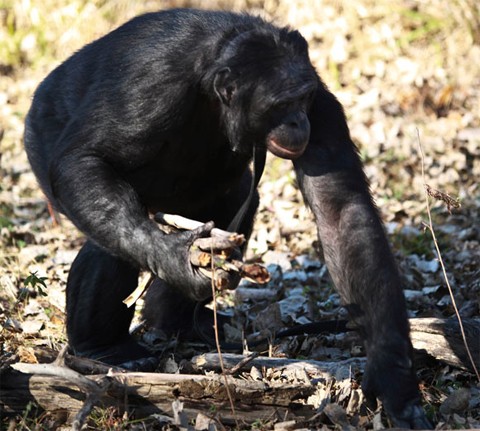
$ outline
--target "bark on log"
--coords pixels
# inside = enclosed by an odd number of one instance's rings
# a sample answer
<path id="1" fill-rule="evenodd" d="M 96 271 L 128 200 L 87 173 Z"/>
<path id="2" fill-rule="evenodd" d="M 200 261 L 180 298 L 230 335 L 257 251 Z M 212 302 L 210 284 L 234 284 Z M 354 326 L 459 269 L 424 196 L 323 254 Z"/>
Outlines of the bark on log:
<path id="1" fill-rule="evenodd" d="M 207 413 L 212 409 L 226 422 L 235 421 L 229 403 L 223 376 L 217 375 L 210 376 L 130 372 L 132 373 L 113 373 L 107 377 L 112 380 L 108 393 L 100 398 L 100 406 L 117 406 L 136 412 L 137 417 L 144 417 L 153 413 L 173 415 L 172 402 L 179 399 L 184 405 L 184 411 L 191 420 L 200 412 Z M 47 411 L 67 410 L 71 419 L 82 406 L 86 396 L 68 380 L 62 377 L 24 374 L 12 370 L 5 373 L 1 378 L 2 384 L 0 390 L 0 410 L 6 413 L 21 413 L 29 402 L 33 401 Z M 311 407 L 299 405 L 297 409 L 292 409 L 298 400 L 305 400 L 314 392 L 315 386 L 308 384 L 286 384 L 282 382 L 268 384 L 257 381 L 249 381 L 227 376 L 228 385 L 234 400 L 236 410 L 243 420 L 252 421 L 274 417 L 278 414 L 282 417 L 309 417 L 315 413 Z M 106 379 L 104 375 L 87 377 L 95 381 Z"/>
<path id="2" fill-rule="evenodd" d="M 341 361 L 328 361 L 300 360 L 281 358 L 257 357 L 247 363 L 242 369 L 249 370 L 253 367 L 260 368 L 265 368 L 282 369 L 286 371 L 292 371 L 299 370 L 307 372 L 311 378 L 328 375 L 339 379 L 347 378 L 352 373 L 352 369 L 357 369 L 363 371 L 366 362 L 366 358 L 352 358 Z M 200 371 L 221 371 L 219 355 L 216 353 L 208 353 L 193 357 L 191 362 L 194 369 Z M 230 369 L 234 367 L 246 357 L 238 354 L 223 353 L 222 356 L 225 369 Z"/>

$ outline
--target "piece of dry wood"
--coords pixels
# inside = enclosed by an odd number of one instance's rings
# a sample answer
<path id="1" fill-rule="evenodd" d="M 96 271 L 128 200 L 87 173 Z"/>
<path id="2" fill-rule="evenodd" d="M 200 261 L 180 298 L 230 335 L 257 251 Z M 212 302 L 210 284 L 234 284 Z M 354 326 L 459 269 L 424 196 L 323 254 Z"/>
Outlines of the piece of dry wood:
<path id="1" fill-rule="evenodd" d="M 219 262 L 220 264 L 224 258 L 219 255 L 213 255 L 209 252 L 204 251 L 200 249 L 191 247 L 190 252 L 190 263 L 195 266 L 202 267 L 211 267 L 212 259 L 214 260 L 214 265 L 219 266 Z"/>
<path id="2" fill-rule="evenodd" d="M 304 370 L 312 377 L 316 377 L 328 375 L 334 376 L 337 378 L 345 378 L 350 375 L 353 369 L 363 370 L 366 362 L 366 358 L 353 358 L 341 361 L 329 361 L 299 360 L 283 358 L 272 358 L 259 356 L 249 361 L 242 369 L 249 370 L 253 367 L 260 368 L 269 368 L 291 370 Z M 194 369 L 200 371 L 220 371 L 220 363 L 218 353 L 207 353 L 193 357 L 191 362 Z M 236 367 L 238 363 L 245 360 L 246 356 L 238 354 L 224 353 L 222 355 L 224 365 L 227 370 Z"/>
<path id="3" fill-rule="evenodd" d="M 212 262 L 216 272 L 221 269 L 227 272 L 231 271 L 239 273 L 241 277 L 258 284 L 266 284 L 270 279 L 270 275 L 267 269 L 261 265 L 253 263 L 245 263 L 239 260 L 233 259 L 228 260 L 220 255 L 208 253 L 199 249 L 192 248 L 190 251 L 190 262 L 195 266 L 202 268 L 212 268 Z M 210 278 L 212 278 L 211 272 L 201 271 Z"/>
<path id="4" fill-rule="evenodd" d="M 193 230 L 201 227 L 204 223 L 177 215 L 160 213 L 156 213 L 154 218 L 156 222 L 169 225 L 183 230 Z M 245 238 L 243 234 L 239 234 L 234 232 L 230 232 L 217 228 L 213 228 L 211 232 L 211 237 L 216 237 L 225 238 L 234 243 L 238 246 L 240 246 L 245 242 Z"/>
<path id="5" fill-rule="evenodd" d="M 235 291 L 234 295 L 234 299 L 236 304 L 241 304 L 249 300 L 253 302 L 265 300 L 273 301 L 278 298 L 280 292 L 272 288 L 263 288 L 249 287 L 239 286 Z"/>
<path id="6" fill-rule="evenodd" d="M 250 263 L 242 263 L 240 269 L 240 273 L 241 277 L 258 284 L 267 284 L 270 280 L 270 275 L 267 269 L 261 265 L 253 263 L 249 264 Z"/>
<path id="7" fill-rule="evenodd" d="M 194 419 L 199 412 L 206 412 L 213 409 L 224 422 L 233 420 L 228 400 L 223 376 L 213 375 L 212 376 L 148 373 L 110 373 L 108 377 L 110 385 L 107 393 L 99 398 L 99 406 L 119 406 L 135 412 L 138 418 L 155 413 L 173 415 L 172 401 L 180 400 L 189 419 Z M 2 377 L 2 384 L 0 388 L 0 404 L 4 412 L 22 413 L 29 401 L 34 401 L 42 408 L 48 411 L 63 409 L 70 413 L 70 419 L 82 406 L 86 397 L 84 393 L 72 385 L 70 381 L 62 376 L 21 374 L 13 371 L 7 371 Z M 280 382 L 268 384 L 264 382 L 250 381 L 227 376 L 227 383 L 233 396 L 237 413 L 241 414 L 243 420 L 251 422 L 278 414 L 292 418 L 300 413 L 288 410 L 294 400 L 305 400 L 316 390 L 313 384 L 287 384 Z M 95 386 L 105 379 L 105 375 L 88 377 Z M 315 413 L 311 407 L 306 406 L 301 413 L 311 416 Z"/>
<path id="8" fill-rule="evenodd" d="M 220 268 L 216 268 L 213 272 L 208 268 L 198 267 L 198 271 L 208 278 L 212 279 L 216 290 L 222 291 L 229 288 L 231 279 L 228 272 Z"/>
<path id="9" fill-rule="evenodd" d="M 245 239 L 243 235 L 214 228 L 211 232 L 211 237 L 205 238 L 200 238 L 195 240 L 190 250 L 190 262 L 195 266 L 202 268 L 212 268 L 212 262 L 215 269 L 220 268 L 227 272 L 231 271 L 239 273 L 242 278 L 245 278 L 255 283 L 264 284 L 270 280 L 270 276 L 266 268 L 258 264 L 246 264 L 239 260 L 230 258 L 234 250 L 244 243 Z M 202 226 L 203 223 L 177 215 L 157 213 L 154 219 L 159 223 L 164 224 L 185 230 L 192 230 Z M 201 270 L 202 274 L 214 280 L 215 287 L 220 290 L 227 288 L 229 283 L 224 273 L 214 274 L 210 271 Z"/>
<path id="10" fill-rule="evenodd" d="M 223 237 L 219 237 L 211 236 L 213 237 L 199 238 L 195 240 L 193 245 L 204 251 L 209 253 L 213 251 L 216 254 L 220 254 L 223 256 L 227 257 L 231 255 L 235 248 L 237 248 L 242 245 L 230 240 L 229 238 Z"/>
<path id="11" fill-rule="evenodd" d="M 98 404 L 100 399 L 107 393 L 113 383 L 110 379 L 106 377 L 97 382 L 84 376 L 81 374 L 65 366 L 64 359 L 66 348 L 59 354 L 59 356 L 53 363 L 47 364 L 16 363 L 11 365 L 13 369 L 26 374 L 40 374 L 46 376 L 50 376 L 62 378 L 79 388 L 85 396 L 85 401 L 73 419 L 72 428 L 73 431 L 80 431 L 87 419 L 93 408 Z"/>
<path id="12" fill-rule="evenodd" d="M 123 368 L 111 365 L 95 360 L 89 358 L 79 357 L 70 354 L 66 354 L 64 360 L 66 367 L 67 367 L 83 375 L 93 375 L 106 374 L 113 371 L 118 372 L 122 372 L 125 370 Z"/>
<path id="13" fill-rule="evenodd" d="M 155 278 L 154 274 L 150 273 L 142 275 L 142 279 L 136 289 L 126 298 L 122 301 L 128 308 L 135 304 L 137 300 L 141 297 L 144 291 L 151 285 Z"/>

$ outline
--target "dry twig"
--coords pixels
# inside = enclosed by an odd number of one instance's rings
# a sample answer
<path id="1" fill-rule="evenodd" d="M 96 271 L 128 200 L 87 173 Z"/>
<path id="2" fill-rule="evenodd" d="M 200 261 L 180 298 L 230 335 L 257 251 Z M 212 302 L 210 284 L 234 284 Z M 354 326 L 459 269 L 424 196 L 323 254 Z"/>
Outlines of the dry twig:
<path id="1" fill-rule="evenodd" d="M 211 286 L 212 290 L 213 306 L 214 326 L 214 330 L 215 340 L 217 350 L 219 357 L 222 374 L 224 380 L 226 392 L 228 397 L 231 409 L 237 428 L 240 429 L 237 417 L 233 399 L 228 383 L 226 370 L 224 366 L 219 337 L 218 325 L 216 301 L 216 291 L 214 278 L 212 278 Z M 212 257 L 211 262 L 211 269 L 214 274 L 215 271 L 214 260 Z M 211 251 L 213 257 L 213 247 Z"/>
<path id="2" fill-rule="evenodd" d="M 143 276 L 141 281 L 136 289 L 126 298 L 122 302 L 128 307 L 130 307 L 136 303 L 136 302 L 148 288 L 151 284 L 154 281 L 155 277 L 153 273 L 148 273 Z"/>
<path id="3" fill-rule="evenodd" d="M 213 280 L 216 289 L 221 290 L 229 288 L 230 280 L 229 272 L 233 272 L 238 273 L 241 277 L 258 284 L 266 284 L 270 279 L 270 275 L 264 267 L 258 264 L 248 264 L 231 257 L 236 249 L 245 243 L 245 237 L 241 234 L 229 232 L 215 228 L 211 232 L 212 237 L 204 238 L 200 238 L 195 241 L 190 250 L 190 261 L 204 276 Z M 178 229 L 190 230 L 195 229 L 203 224 L 200 222 L 176 215 L 158 213 L 154 216 L 156 221 Z M 155 278 L 153 274 L 149 274 L 144 276 L 138 287 L 126 298 L 122 301 L 129 307 L 132 307 L 150 285 Z M 215 271 L 210 270 L 211 267 L 215 267 Z"/>
<path id="4" fill-rule="evenodd" d="M 215 284 L 217 289 L 221 290 L 228 287 L 228 274 L 223 274 L 217 270 L 222 269 L 225 273 L 232 272 L 237 272 L 241 277 L 258 284 L 265 284 L 271 279 L 268 271 L 262 266 L 258 264 L 246 264 L 242 261 L 232 257 L 236 249 L 244 243 L 245 239 L 243 235 L 214 228 L 211 232 L 211 237 L 197 239 L 193 244 L 190 251 L 190 261 L 192 265 L 198 267 L 205 276 L 216 279 Z M 156 221 L 179 229 L 190 230 L 200 227 L 203 223 L 176 215 L 158 213 L 154 216 Z M 206 269 L 215 266 L 215 272 L 206 270 Z"/>
<path id="5" fill-rule="evenodd" d="M 417 129 L 417 136 L 421 159 L 421 168 L 422 180 L 426 189 L 425 196 L 426 206 L 429 223 L 424 223 L 424 226 L 430 231 L 435 247 L 437 255 L 449 293 L 455 313 L 459 323 L 460 329 L 467 354 L 471 363 L 473 369 L 479 382 L 480 382 L 480 375 L 469 347 L 465 333 L 461 317 L 458 310 L 451 286 L 449 282 L 442 256 L 438 244 L 433 225 L 430 207 L 429 196 L 433 196 L 428 191 L 432 190 L 426 183 L 424 154 L 420 139 L 419 131 Z M 440 199 L 446 203 L 449 211 L 450 211 L 450 206 L 453 206 L 452 202 L 456 202 L 459 207 L 458 201 L 457 201 L 446 194 L 437 190 L 433 197 Z M 446 201 L 444 197 L 449 197 Z"/>
<path id="6" fill-rule="evenodd" d="M 167 214 L 161 213 L 155 213 L 155 221 L 158 223 L 171 226 L 181 230 L 193 230 L 201 227 L 204 223 L 194 220 L 189 219 L 178 215 Z M 226 238 L 230 241 L 235 242 L 237 246 L 242 245 L 245 241 L 244 235 L 233 232 L 228 232 L 217 228 L 213 228 L 211 232 L 212 237 Z"/>

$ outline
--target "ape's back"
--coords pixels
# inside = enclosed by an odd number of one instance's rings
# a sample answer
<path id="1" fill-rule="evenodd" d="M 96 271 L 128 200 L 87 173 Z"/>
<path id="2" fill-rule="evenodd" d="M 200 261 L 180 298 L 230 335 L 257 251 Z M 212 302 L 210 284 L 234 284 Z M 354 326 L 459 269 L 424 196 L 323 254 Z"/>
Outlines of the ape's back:
<path id="1" fill-rule="evenodd" d="M 53 157 L 61 152 L 66 126 L 80 116 L 87 126 L 103 116 L 113 118 L 112 110 L 120 110 L 118 117 L 124 119 L 121 124 L 109 125 L 105 123 L 102 128 L 96 128 L 95 135 L 99 141 L 103 139 L 102 133 L 110 137 L 122 127 L 127 127 L 134 131 L 138 112 L 127 112 L 129 107 L 142 104 L 138 99 L 156 98 L 160 101 L 174 101 L 183 105 L 175 110 L 186 112 L 185 104 L 193 103 L 191 86 L 202 79 L 205 69 L 213 65 L 222 48 L 229 40 L 240 33 L 254 29 L 266 28 L 270 31 L 280 30 L 259 18 L 250 15 L 189 9 L 172 9 L 136 17 L 106 35 L 83 47 L 50 73 L 36 90 L 31 108 L 26 118 L 25 145 L 29 160 L 44 192 L 53 202 L 52 191 L 47 179 Z M 95 118 L 86 121 L 85 111 L 96 112 Z M 190 88 L 182 87 L 183 83 L 189 83 Z M 89 141 L 95 138 L 90 134 Z M 92 109 L 93 104 L 99 105 Z"/>

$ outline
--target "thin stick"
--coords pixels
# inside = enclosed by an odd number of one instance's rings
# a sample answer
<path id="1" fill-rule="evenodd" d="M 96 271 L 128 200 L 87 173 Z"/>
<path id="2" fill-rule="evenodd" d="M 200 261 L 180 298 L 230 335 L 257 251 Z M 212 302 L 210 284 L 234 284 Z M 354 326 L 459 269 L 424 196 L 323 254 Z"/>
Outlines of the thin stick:
<path id="1" fill-rule="evenodd" d="M 421 145 L 419 132 L 417 128 L 417 133 L 418 145 L 420 150 L 422 179 L 425 187 L 425 198 L 427 211 L 429 222 L 423 225 L 428 228 L 431 233 L 434 243 L 438 259 L 442 269 L 443 274 L 452 302 L 453 307 L 458 321 L 464 345 L 465 345 L 466 351 L 478 381 L 480 382 L 480 375 L 470 350 L 466 337 L 461 317 L 458 310 L 451 286 L 449 282 L 445 267 L 435 234 L 431 215 L 429 197 L 427 190 L 428 185 L 426 184 L 424 155 L 423 149 Z"/>
<path id="2" fill-rule="evenodd" d="M 216 346 L 219 357 L 220 366 L 225 385 L 226 391 L 228 397 L 233 417 L 234 417 L 237 429 L 240 429 L 236 412 L 233 399 L 228 383 L 227 377 L 227 373 L 224 366 L 223 358 L 220 344 L 219 335 L 217 314 L 216 291 L 214 277 L 212 277 L 211 284 L 213 303 L 214 329 L 214 333 Z M 214 260 L 212 257 L 211 264 L 211 270 L 213 274 L 215 271 Z M 213 257 L 213 246 L 211 252 Z"/>
<path id="3" fill-rule="evenodd" d="M 234 366 L 226 371 L 230 374 L 232 375 L 236 373 L 240 370 L 245 367 L 256 358 L 259 356 L 259 352 L 252 352 L 252 353 L 244 358 Z"/>
<path id="4" fill-rule="evenodd" d="M 171 226 L 175 227 L 182 230 L 193 230 L 198 228 L 204 225 L 204 223 L 195 220 L 189 219 L 179 215 L 167 214 L 162 213 L 158 212 L 160 213 L 156 213 L 154 218 L 157 223 L 165 224 Z M 236 243 L 236 245 L 242 245 L 245 241 L 244 235 L 233 232 L 229 232 L 218 228 L 214 228 L 210 231 L 212 236 L 216 236 L 222 238 L 226 238 Z"/>

